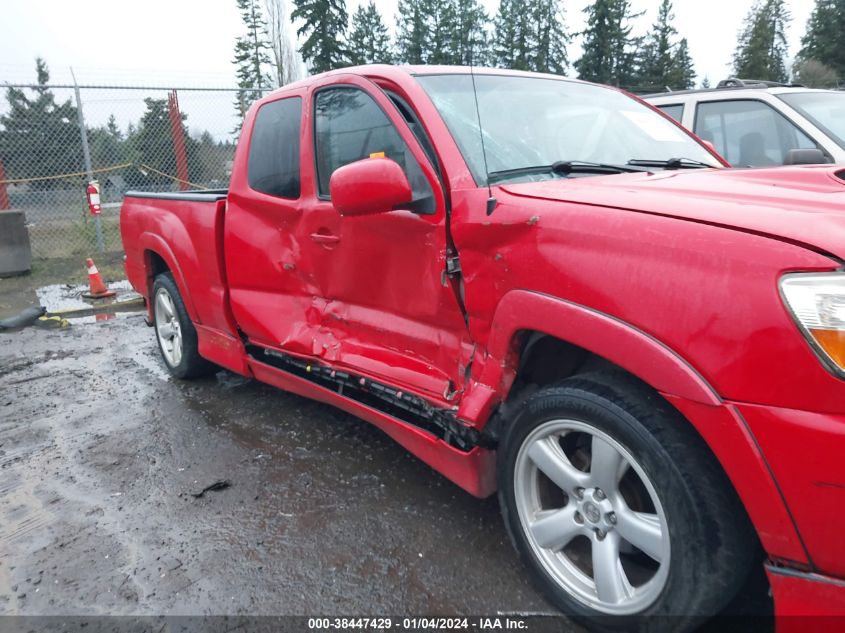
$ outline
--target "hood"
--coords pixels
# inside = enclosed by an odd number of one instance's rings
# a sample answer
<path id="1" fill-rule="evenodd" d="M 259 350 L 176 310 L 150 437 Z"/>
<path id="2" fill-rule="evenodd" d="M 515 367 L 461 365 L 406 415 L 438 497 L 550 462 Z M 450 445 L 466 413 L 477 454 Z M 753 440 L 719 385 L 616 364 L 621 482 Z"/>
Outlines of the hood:
<path id="1" fill-rule="evenodd" d="M 617 208 L 690 220 L 756 233 L 799 244 L 808 248 L 845 259 L 845 169 L 828 165 L 755 169 L 720 169 L 669 171 L 562 179 L 539 182 L 501 185 L 502 189 L 516 196 Z"/>

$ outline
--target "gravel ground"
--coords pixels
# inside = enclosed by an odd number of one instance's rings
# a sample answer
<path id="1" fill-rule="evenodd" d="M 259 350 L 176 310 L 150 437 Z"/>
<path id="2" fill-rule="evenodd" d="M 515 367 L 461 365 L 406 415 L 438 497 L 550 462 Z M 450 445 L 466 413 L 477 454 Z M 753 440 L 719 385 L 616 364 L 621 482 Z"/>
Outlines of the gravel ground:
<path id="1" fill-rule="evenodd" d="M 533 589 L 504 532 L 495 498 L 478 501 L 415 459 L 373 427 L 339 411 L 224 372 L 192 383 L 175 381 L 166 374 L 149 330 L 138 312 L 52 331 L 30 328 L 14 333 L 0 333 L 0 614 L 9 615 L 382 614 L 440 614 L 553 613 L 552 607 Z M 225 479 L 232 486 L 193 497 L 206 486 Z M 556 630 L 570 630 L 573 625 L 556 617 Z"/>

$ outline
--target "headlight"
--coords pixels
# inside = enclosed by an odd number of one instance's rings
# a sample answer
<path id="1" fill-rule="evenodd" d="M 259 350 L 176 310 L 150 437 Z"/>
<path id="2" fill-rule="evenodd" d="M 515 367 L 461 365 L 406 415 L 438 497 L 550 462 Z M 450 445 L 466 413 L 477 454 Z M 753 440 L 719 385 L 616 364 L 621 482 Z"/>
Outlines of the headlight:
<path id="1" fill-rule="evenodd" d="M 845 375 L 845 272 L 820 274 L 792 274 L 784 276 L 780 281 L 781 292 L 788 307 L 813 347 L 824 362 L 841 375 Z"/>

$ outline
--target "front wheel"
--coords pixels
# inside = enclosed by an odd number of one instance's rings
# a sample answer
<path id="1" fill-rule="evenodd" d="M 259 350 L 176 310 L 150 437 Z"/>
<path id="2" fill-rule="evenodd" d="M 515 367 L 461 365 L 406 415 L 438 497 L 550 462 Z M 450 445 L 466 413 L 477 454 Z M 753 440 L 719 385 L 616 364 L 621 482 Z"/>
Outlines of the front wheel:
<path id="1" fill-rule="evenodd" d="M 188 315 L 172 275 L 168 272 L 159 274 L 155 279 L 152 292 L 154 326 L 161 355 L 170 373 L 179 378 L 191 378 L 209 374 L 217 369 L 214 365 L 199 355 L 197 332 Z"/>
<path id="2" fill-rule="evenodd" d="M 596 373 L 573 378 L 533 394 L 507 430 L 500 445 L 498 471 L 500 503 L 513 542 L 541 588 L 559 608 L 594 628 L 682 630 L 719 611 L 736 593 L 748 575 L 755 546 L 745 514 L 719 466 L 703 442 L 673 408 L 648 387 L 624 374 Z M 673 616 L 646 620 L 639 616 Z"/>

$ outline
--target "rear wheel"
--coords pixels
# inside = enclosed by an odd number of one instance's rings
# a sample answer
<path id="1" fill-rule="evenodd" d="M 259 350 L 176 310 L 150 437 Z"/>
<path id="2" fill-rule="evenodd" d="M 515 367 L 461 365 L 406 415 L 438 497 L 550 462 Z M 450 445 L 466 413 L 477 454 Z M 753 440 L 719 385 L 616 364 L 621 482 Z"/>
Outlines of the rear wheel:
<path id="1" fill-rule="evenodd" d="M 162 358 L 171 374 L 179 378 L 191 378 L 209 374 L 216 370 L 216 366 L 199 356 L 197 333 L 188 315 L 177 287 L 170 272 L 158 274 L 154 282 L 153 291 L 153 308 L 154 326 Z"/>
<path id="2" fill-rule="evenodd" d="M 680 415 L 652 390 L 626 375 L 600 373 L 573 378 L 532 394 L 507 430 L 500 447 L 498 471 L 500 503 L 511 538 L 542 589 L 558 607 L 594 628 L 683 629 L 720 610 L 735 594 L 747 577 L 755 545 L 745 514 L 718 464 Z M 675 616 L 645 620 L 638 616 Z"/>

